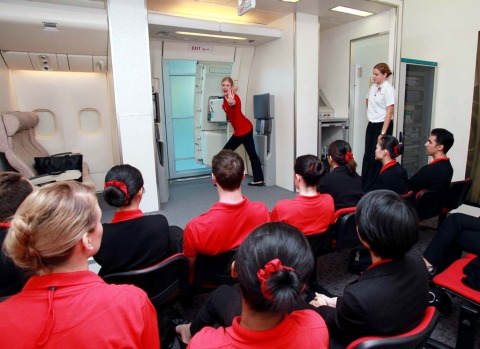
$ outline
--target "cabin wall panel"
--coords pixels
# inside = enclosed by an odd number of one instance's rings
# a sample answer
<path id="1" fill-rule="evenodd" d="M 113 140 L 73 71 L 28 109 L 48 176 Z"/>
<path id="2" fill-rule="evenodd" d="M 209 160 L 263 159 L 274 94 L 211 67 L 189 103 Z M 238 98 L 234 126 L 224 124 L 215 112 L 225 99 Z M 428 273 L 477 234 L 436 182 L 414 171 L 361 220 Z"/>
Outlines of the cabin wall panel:
<path id="1" fill-rule="evenodd" d="M 4 62 L 0 56 L 0 91 L 3 91 L 0 94 L 0 111 L 8 111 L 17 110 L 18 108 L 15 91 L 11 74 Z"/>
<path id="2" fill-rule="evenodd" d="M 255 54 L 252 65 L 248 85 L 247 99 L 253 101 L 253 95 L 263 93 L 269 93 L 275 96 L 275 122 L 276 142 L 275 146 L 276 154 L 276 184 L 288 190 L 293 190 L 293 166 L 295 158 L 294 147 L 294 56 L 293 48 L 294 38 L 294 15 L 288 15 L 272 23 L 271 26 L 282 30 L 282 37 L 271 42 L 256 47 Z"/>
<path id="3" fill-rule="evenodd" d="M 113 159 L 111 143 L 111 132 L 108 106 L 106 74 L 87 73 L 39 72 L 13 71 L 11 72 L 18 98 L 18 109 L 24 111 L 32 111 L 38 109 L 50 110 L 56 117 L 57 131 L 50 137 L 37 137 L 39 142 L 52 154 L 69 151 L 82 153 L 88 165 L 97 190 L 102 190 L 105 173 L 113 166 Z M 83 108 L 91 108 L 97 110 L 101 116 L 100 129 L 96 132 L 84 132 L 80 130 L 79 113 Z"/>
<path id="4" fill-rule="evenodd" d="M 137 167 L 142 174 L 147 189 L 140 206 L 144 212 L 158 211 L 160 207 L 154 151 L 155 142 L 154 133 L 149 44 L 146 2 L 142 0 L 107 0 L 111 61 L 109 65 L 113 78 L 110 88 L 114 88 L 115 108 L 115 114 L 118 131 L 121 162 Z"/>
<path id="5" fill-rule="evenodd" d="M 296 152 L 295 156 L 310 154 L 316 155 L 317 151 L 318 133 L 318 78 L 319 60 L 318 56 L 319 48 L 319 25 L 317 16 L 301 13 L 297 13 L 296 18 L 295 40 L 296 74 L 295 72 L 296 86 L 295 102 L 296 108 Z"/>
<path id="6" fill-rule="evenodd" d="M 404 0 L 404 11 L 402 41 L 402 57 L 438 62 L 432 121 L 432 127 L 439 127 L 446 128 L 454 134 L 455 142 L 448 154 L 451 160 L 454 171 L 453 180 L 459 180 L 465 178 L 465 170 L 470 130 L 478 34 L 480 30 L 480 22 L 477 17 L 480 12 L 480 2 L 468 0 L 458 0 L 453 8 L 452 3 L 432 0 L 417 1 L 413 0 Z"/>

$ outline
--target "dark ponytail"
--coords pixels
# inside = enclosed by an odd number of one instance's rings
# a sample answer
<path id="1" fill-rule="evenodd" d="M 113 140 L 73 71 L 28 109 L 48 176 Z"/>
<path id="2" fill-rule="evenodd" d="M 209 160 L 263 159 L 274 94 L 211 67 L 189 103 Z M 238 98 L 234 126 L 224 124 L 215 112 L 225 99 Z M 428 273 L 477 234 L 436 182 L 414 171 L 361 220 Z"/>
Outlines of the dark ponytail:
<path id="1" fill-rule="evenodd" d="M 270 222 L 257 228 L 244 240 L 239 249 L 235 264 L 243 297 L 252 309 L 262 312 L 287 313 L 293 311 L 300 298 L 309 276 L 312 271 L 314 263 L 309 243 L 303 234 L 296 228 L 285 223 L 277 222 Z"/>
<path id="2" fill-rule="evenodd" d="M 136 168 L 130 165 L 127 164 L 123 165 L 117 165 L 110 169 L 106 175 L 103 196 L 105 200 L 110 206 L 119 207 L 129 205 L 133 197 L 140 191 L 144 184 L 143 178 L 141 172 Z"/>
<path id="3" fill-rule="evenodd" d="M 357 165 L 353 155 L 352 150 L 348 142 L 341 140 L 336 140 L 330 144 L 328 151 L 329 154 L 332 158 L 338 165 L 342 166 L 346 165 L 349 173 L 351 175 L 355 174 Z"/>
<path id="4" fill-rule="evenodd" d="M 321 161 L 317 156 L 311 155 L 304 155 L 297 157 L 294 167 L 294 172 L 302 177 L 307 185 L 307 186 L 311 187 L 315 187 L 318 185 L 321 178 L 326 172 L 323 165 Z"/>
<path id="5" fill-rule="evenodd" d="M 399 156 L 403 154 L 404 150 L 404 146 L 396 139 L 396 137 L 390 135 L 386 135 L 381 137 L 379 144 L 382 150 L 386 150 L 388 151 L 391 158 L 394 159 Z"/>

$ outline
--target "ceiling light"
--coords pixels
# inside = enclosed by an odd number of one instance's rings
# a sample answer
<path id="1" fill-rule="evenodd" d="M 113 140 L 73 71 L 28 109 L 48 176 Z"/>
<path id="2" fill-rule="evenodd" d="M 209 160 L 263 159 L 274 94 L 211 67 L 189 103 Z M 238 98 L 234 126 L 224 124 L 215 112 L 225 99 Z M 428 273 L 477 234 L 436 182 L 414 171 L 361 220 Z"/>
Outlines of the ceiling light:
<path id="1" fill-rule="evenodd" d="M 282 0 L 280 1 L 286 2 L 295 3 L 301 1 L 299 0 Z"/>
<path id="2" fill-rule="evenodd" d="M 246 38 L 242 37 L 231 36 L 225 35 L 220 35 L 212 34 L 200 33 L 190 32 L 180 31 L 176 31 L 176 34 L 184 35 L 197 36 L 205 37 L 222 38 L 227 39 L 242 40 L 246 40 Z"/>
<path id="3" fill-rule="evenodd" d="M 329 9 L 333 11 L 345 13 L 353 15 L 365 17 L 368 16 L 373 15 L 373 13 L 356 9 L 351 8 L 342 6 L 338 6 L 331 9 Z"/>

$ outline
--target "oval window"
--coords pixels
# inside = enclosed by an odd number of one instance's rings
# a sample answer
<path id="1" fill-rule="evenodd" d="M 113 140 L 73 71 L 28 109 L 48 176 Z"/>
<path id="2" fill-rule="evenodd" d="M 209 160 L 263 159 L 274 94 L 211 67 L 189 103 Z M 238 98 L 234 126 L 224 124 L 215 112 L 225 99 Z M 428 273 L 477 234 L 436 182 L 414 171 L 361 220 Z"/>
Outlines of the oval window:
<path id="1" fill-rule="evenodd" d="M 85 108 L 81 110 L 78 115 L 79 117 L 79 122 L 81 131 L 85 132 L 90 134 L 97 133 L 101 130 L 101 120 L 100 113 L 97 109 L 91 108 Z"/>
<path id="2" fill-rule="evenodd" d="M 56 115 L 51 111 L 47 109 L 37 109 L 33 111 L 39 115 L 39 122 L 35 128 L 35 133 L 38 137 L 42 137 L 47 138 L 53 136 L 56 132 L 57 129 L 56 124 Z"/>

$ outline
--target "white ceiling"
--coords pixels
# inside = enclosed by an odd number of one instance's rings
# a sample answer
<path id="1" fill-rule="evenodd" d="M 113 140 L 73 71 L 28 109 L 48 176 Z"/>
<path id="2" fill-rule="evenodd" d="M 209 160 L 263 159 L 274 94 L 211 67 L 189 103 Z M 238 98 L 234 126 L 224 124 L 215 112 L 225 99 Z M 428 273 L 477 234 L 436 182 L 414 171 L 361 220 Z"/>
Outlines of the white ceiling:
<path id="1" fill-rule="evenodd" d="M 201 23 L 214 23 L 213 29 L 202 31 L 208 33 L 217 33 L 230 35 L 239 34 L 248 39 L 237 44 L 258 45 L 281 36 L 281 32 L 271 24 L 289 14 L 298 12 L 317 15 L 320 22 L 320 31 L 361 19 L 361 17 L 329 11 L 337 5 L 347 6 L 375 13 L 387 11 L 390 7 L 375 0 L 303 0 L 294 4 L 276 0 L 256 0 L 256 8 L 242 16 L 237 16 L 237 8 L 238 0 L 146 0 L 149 13 L 149 37 L 168 39 L 209 42 L 227 44 L 237 43 L 235 40 L 186 37 L 174 33 L 186 24 L 193 29 L 202 27 Z M 0 50 L 81 54 L 106 55 L 108 42 L 108 26 L 105 0 L 0 0 Z M 56 32 L 48 32 L 43 29 L 42 22 L 57 22 L 60 30 Z"/>

